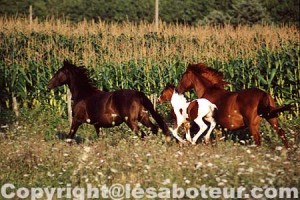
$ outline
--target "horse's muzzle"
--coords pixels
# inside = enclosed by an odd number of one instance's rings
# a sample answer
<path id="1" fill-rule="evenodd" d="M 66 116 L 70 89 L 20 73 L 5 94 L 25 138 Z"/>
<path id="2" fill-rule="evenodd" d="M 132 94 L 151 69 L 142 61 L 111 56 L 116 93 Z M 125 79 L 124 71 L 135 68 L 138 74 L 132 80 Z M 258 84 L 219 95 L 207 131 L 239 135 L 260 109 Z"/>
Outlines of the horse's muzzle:
<path id="1" fill-rule="evenodd" d="M 59 87 L 59 85 L 56 80 L 57 79 L 52 78 L 52 80 L 51 78 L 48 84 L 48 89 L 53 89 L 57 87 L 58 85 Z"/>
<path id="2" fill-rule="evenodd" d="M 54 87 L 52 83 L 50 81 L 48 84 L 48 89 L 53 89 Z"/>

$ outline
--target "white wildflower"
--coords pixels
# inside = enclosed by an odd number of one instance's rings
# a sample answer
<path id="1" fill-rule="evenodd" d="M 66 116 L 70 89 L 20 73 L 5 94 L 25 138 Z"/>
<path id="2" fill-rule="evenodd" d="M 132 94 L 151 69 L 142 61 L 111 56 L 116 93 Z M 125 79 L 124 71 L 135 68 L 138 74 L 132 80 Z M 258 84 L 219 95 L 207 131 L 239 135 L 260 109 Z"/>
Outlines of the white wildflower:
<path id="1" fill-rule="evenodd" d="M 203 166 L 202 162 L 197 162 L 196 165 L 195 169 L 198 169 L 202 167 Z"/>
<path id="2" fill-rule="evenodd" d="M 52 172 L 47 172 L 47 176 L 52 177 L 54 177 L 54 174 L 50 173 Z"/>
<path id="3" fill-rule="evenodd" d="M 117 173 L 118 171 L 118 170 L 114 168 L 110 168 L 110 171 L 114 173 Z"/>
<path id="4" fill-rule="evenodd" d="M 214 165 L 211 163 L 207 163 L 208 168 L 209 167 L 212 167 Z"/>
<path id="5" fill-rule="evenodd" d="M 278 146 L 275 148 L 277 151 L 281 151 L 283 148 L 284 147 Z"/>
<path id="6" fill-rule="evenodd" d="M 148 170 L 150 170 L 150 166 L 149 165 L 145 165 L 145 168 Z"/>
<path id="7" fill-rule="evenodd" d="M 170 179 L 166 179 L 164 180 L 163 180 L 162 184 L 165 185 L 166 185 L 171 183 Z"/>
<path id="8" fill-rule="evenodd" d="M 132 164 L 129 162 L 128 161 L 127 166 L 132 167 Z"/>
<path id="9" fill-rule="evenodd" d="M 225 183 L 223 182 L 219 182 L 217 185 L 220 187 L 225 186 Z"/>
<path id="10" fill-rule="evenodd" d="M 250 173 L 253 173 L 254 171 L 255 170 L 251 167 L 249 167 L 247 171 Z"/>

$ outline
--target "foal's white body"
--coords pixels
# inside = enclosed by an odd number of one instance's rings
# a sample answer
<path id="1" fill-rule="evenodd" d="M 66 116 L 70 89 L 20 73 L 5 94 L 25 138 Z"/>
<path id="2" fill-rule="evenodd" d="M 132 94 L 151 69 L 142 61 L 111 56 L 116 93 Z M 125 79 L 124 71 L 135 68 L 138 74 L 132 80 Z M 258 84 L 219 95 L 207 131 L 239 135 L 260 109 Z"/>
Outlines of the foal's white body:
<path id="1" fill-rule="evenodd" d="M 191 137 L 189 127 L 186 133 L 186 139 L 192 143 L 192 144 L 196 144 L 196 143 L 198 139 L 208 127 L 203 120 L 204 119 L 211 124 L 208 131 L 204 138 L 206 143 L 207 142 L 208 142 L 212 131 L 216 125 L 216 123 L 213 117 L 214 110 L 217 109 L 216 105 L 212 103 L 208 100 L 203 98 L 193 100 L 198 102 L 198 111 L 197 116 L 193 121 L 198 125 L 200 129 L 196 135 L 192 138 Z M 187 101 L 183 94 L 179 94 L 174 90 L 171 100 L 171 103 L 176 116 L 177 126 L 176 123 L 174 129 L 170 129 L 175 138 L 177 138 L 179 141 L 184 142 L 184 141 L 180 136 L 179 137 L 177 132 L 179 127 L 183 124 L 189 122 L 188 119 L 189 117 L 187 112 L 188 106 L 189 106 L 191 102 L 187 102 Z"/>

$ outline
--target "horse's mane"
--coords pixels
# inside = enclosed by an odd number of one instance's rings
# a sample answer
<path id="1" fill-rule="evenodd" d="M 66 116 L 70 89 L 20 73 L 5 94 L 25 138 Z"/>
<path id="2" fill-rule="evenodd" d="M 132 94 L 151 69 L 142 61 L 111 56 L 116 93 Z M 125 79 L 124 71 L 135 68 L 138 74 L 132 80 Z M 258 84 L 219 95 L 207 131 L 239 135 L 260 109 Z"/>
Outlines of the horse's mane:
<path id="1" fill-rule="evenodd" d="M 176 90 L 176 89 L 175 85 L 171 83 L 167 83 L 166 87 L 165 86 L 165 90 L 167 88 L 172 88 L 170 89 Z"/>
<path id="2" fill-rule="evenodd" d="M 88 71 L 86 67 L 85 69 L 85 66 L 79 66 L 77 67 L 76 65 L 72 64 L 68 61 L 64 61 L 64 67 L 67 68 L 70 73 L 76 78 L 76 82 L 82 89 L 86 88 L 91 89 L 97 89 L 94 83 L 89 77 Z"/>
<path id="3" fill-rule="evenodd" d="M 207 80 L 211 85 L 213 87 L 224 89 L 224 88 L 228 83 L 224 80 L 224 76 L 222 72 L 220 72 L 215 69 L 211 68 L 207 66 L 203 63 L 199 63 L 197 64 L 189 64 L 187 68 L 187 71 L 192 71 L 197 77 L 201 77 Z"/>

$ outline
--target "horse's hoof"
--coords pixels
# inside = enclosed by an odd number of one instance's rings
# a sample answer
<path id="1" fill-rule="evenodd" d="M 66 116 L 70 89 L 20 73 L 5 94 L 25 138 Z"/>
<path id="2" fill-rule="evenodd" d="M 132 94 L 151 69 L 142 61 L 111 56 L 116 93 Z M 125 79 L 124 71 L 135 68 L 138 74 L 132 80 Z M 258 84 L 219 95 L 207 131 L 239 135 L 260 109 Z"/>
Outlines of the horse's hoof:
<path id="1" fill-rule="evenodd" d="M 180 141 L 179 144 L 180 147 L 186 146 L 187 142 L 185 141 Z"/>
<path id="2" fill-rule="evenodd" d="M 210 141 L 204 141 L 205 146 L 206 145 L 209 145 L 210 143 Z"/>
<path id="3" fill-rule="evenodd" d="M 172 139 L 171 136 L 166 136 L 165 139 L 167 143 L 171 142 Z"/>
<path id="4" fill-rule="evenodd" d="M 185 145 L 187 144 L 187 141 L 186 140 L 182 140 L 181 142 L 180 140 L 180 144 Z"/>

